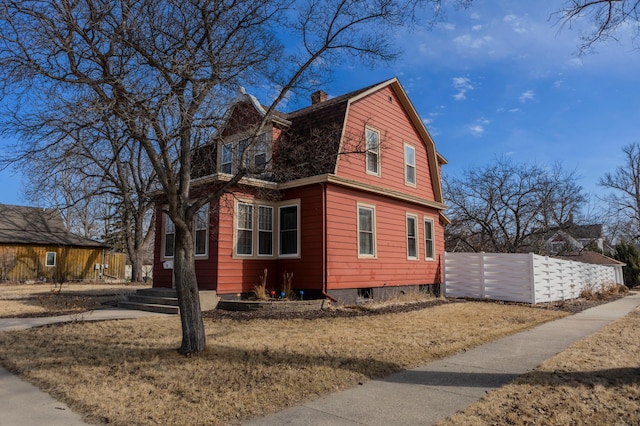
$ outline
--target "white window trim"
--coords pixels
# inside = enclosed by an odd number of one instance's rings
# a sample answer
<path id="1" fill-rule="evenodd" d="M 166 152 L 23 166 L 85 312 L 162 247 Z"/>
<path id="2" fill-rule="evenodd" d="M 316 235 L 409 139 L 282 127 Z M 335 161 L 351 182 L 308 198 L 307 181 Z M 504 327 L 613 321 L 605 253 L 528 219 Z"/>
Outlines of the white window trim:
<path id="1" fill-rule="evenodd" d="M 194 256 L 196 259 L 207 258 L 209 249 L 209 219 L 209 202 L 201 207 L 198 211 L 204 210 L 205 214 L 205 245 L 205 249 L 204 253 L 196 254 L 197 246 L 197 237 L 196 239 L 198 229 L 197 226 L 197 211 L 194 217 L 193 230 L 194 246 Z"/>
<path id="2" fill-rule="evenodd" d="M 405 185 L 413 187 L 416 187 L 417 176 L 416 157 L 416 150 L 414 146 L 406 143 L 404 145 L 404 165 Z M 413 150 L 413 164 L 409 164 L 407 160 L 407 148 Z M 409 181 L 408 176 L 408 171 L 409 167 L 412 167 L 414 172 L 414 182 Z"/>
<path id="3" fill-rule="evenodd" d="M 300 219 L 301 215 L 300 203 L 291 203 L 289 200 L 285 202 L 287 204 L 279 204 L 277 209 L 278 215 L 277 224 L 278 222 L 278 232 L 277 230 L 278 238 L 277 246 L 278 248 L 278 258 L 299 258 L 301 249 L 300 245 L 301 241 L 300 235 L 301 233 L 301 223 Z M 296 212 L 297 216 L 296 221 L 296 253 L 285 254 L 281 254 L 280 235 L 281 230 L 280 227 L 280 211 L 285 208 L 296 206 Z"/>
<path id="4" fill-rule="evenodd" d="M 280 203 L 275 203 L 267 202 L 257 199 L 244 199 L 240 198 L 235 200 L 234 204 L 233 225 L 233 241 L 232 258 L 239 259 L 293 259 L 301 257 L 301 203 L 299 199 L 286 200 Z M 280 254 L 280 209 L 293 206 L 297 206 L 297 245 L 295 254 Z M 252 239 L 252 254 L 237 254 L 237 234 L 238 236 L 237 220 L 238 204 L 247 204 L 253 206 Z M 272 209 L 272 255 L 259 254 L 259 207 L 267 207 Z"/>
<path id="5" fill-rule="evenodd" d="M 377 227 L 376 223 L 377 221 L 376 206 L 372 204 L 357 203 L 356 211 L 357 245 L 356 249 L 359 259 L 377 259 Z M 373 245 L 373 254 L 362 254 L 360 251 L 360 224 L 359 217 L 360 209 L 364 209 L 371 210 L 372 214 L 372 223 Z"/>
<path id="6" fill-rule="evenodd" d="M 249 258 L 254 257 L 255 251 L 255 225 L 256 205 L 251 202 L 241 201 L 237 200 L 235 204 L 233 221 L 234 219 L 233 234 L 233 251 L 234 257 L 243 258 Z M 238 253 L 238 232 L 241 230 L 251 231 L 251 253 Z M 240 205 L 246 205 L 251 206 L 251 229 L 247 228 L 238 228 L 238 214 Z"/>
<path id="7" fill-rule="evenodd" d="M 434 261 L 436 257 L 435 231 L 435 222 L 433 218 L 426 216 L 423 217 L 424 237 L 423 239 L 425 244 L 425 260 Z M 433 257 L 428 257 L 427 254 L 428 253 L 427 248 L 427 235 L 426 222 L 431 222 L 431 241 Z"/>
<path id="8" fill-rule="evenodd" d="M 45 255 L 45 267 L 55 267 L 56 265 L 57 257 L 57 253 L 55 252 L 47 251 Z M 52 254 L 53 256 L 53 264 L 49 264 L 48 261 L 49 255 Z"/>
<path id="9" fill-rule="evenodd" d="M 419 228 L 417 220 L 418 220 L 418 215 L 411 213 L 406 213 L 405 220 L 405 239 L 407 259 L 410 260 L 419 260 Z M 414 220 L 414 226 L 415 234 L 414 238 L 415 244 L 415 250 L 416 252 L 414 257 L 409 254 L 409 220 L 410 218 Z"/>
<path id="10" fill-rule="evenodd" d="M 367 174 L 374 176 L 381 176 L 381 157 L 380 152 L 381 136 L 380 131 L 372 127 L 366 126 L 365 129 L 365 169 Z M 367 145 L 368 141 L 368 132 L 371 132 L 377 134 L 377 146 L 373 149 L 369 149 Z M 369 166 L 368 157 L 370 151 L 376 155 L 376 166 L 377 170 L 373 171 L 369 170 Z"/>

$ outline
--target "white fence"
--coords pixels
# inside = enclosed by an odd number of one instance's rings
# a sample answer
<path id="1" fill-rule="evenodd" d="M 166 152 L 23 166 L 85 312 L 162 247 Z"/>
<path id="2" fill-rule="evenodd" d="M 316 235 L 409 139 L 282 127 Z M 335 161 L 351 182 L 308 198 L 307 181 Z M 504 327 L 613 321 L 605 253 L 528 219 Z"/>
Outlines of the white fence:
<path id="1" fill-rule="evenodd" d="M 585 287 L 598 288 L 616 283 L 616 272 L 614 267 L 558 259 L 532 254 L 458 253 L 444 253 L 444 289 L 446 297 L 463 297 L 531 303 L 538 303 L 577 298 Z"/>

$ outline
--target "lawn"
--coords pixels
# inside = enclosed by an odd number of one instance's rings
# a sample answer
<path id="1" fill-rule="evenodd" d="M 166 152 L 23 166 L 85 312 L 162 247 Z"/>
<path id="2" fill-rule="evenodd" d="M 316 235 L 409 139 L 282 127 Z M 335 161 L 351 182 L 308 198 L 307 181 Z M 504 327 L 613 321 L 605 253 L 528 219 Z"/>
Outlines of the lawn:
<path id="1" fill-rule="evenodd" d="M 180 344 L 180 322 L 178 317 L 159 317 L 130 320 L 74 323 L 13 332 L 0 333 L 0 363 L 66 403 L 92 422 L 120 425 L 179 425 L 234 424 L 244 419 L 268 413 L 378 377 L 428 362 L 568 314 L 563 312 L 531 308 L 527 306 L 478 302 L 445 303 L 416 311 L 367 316 L 302 319 L 206 319 L 208 346 L 203 354 L 186 358 L 177 354 L 176 349 Z"/>
<path id="2" fill-rule="evenodd" d="M 150 284 L 130 283 L 67 283 L 60 285 L 37 282 L 39 283 L 12 284 L 0 283 L 0 318 L 19 317 L 49 316 L 80 313 L 92 309 L 100 309 L 107 302 L 114 302 L 128 294 L 132 293 L 141 288 L 149 288 Z"/>
<path id="3" fill-rule="evenodd" d="M 481 400 L 443 422 L 438 426 L 470 425 L 640 425 L 640 309 L 634 312 L 602 329 L 593 335 L 576 343 L 558 355 L 544 362 L 534 371 L 519 377 L 512 383 L 488 394 Z"/>

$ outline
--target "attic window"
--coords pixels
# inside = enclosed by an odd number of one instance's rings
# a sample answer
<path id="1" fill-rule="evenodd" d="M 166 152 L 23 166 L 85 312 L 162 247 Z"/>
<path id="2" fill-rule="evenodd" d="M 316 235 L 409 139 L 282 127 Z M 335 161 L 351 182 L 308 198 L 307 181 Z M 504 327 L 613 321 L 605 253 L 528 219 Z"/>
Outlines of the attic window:
<path id="1" fill-rule="evenodd" d="M 56 253 L 54 252 L 46 252 L 45 266 L 48 267 L 54 267 L 56 264 Z"/>

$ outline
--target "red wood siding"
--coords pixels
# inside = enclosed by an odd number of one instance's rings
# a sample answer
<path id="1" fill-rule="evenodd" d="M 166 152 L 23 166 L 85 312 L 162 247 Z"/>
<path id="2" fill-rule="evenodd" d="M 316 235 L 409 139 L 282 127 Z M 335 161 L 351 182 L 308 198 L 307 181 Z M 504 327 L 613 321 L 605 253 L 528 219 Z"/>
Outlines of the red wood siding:
<path id="1" fill-rule="evenodd" d="M 366 173 L 365 164 L 365 156 L 360 154 L 345 154 L 338 159 L 337 175 L 343 177 L 378 186 L 382 188 L 392 189 L 430 200 L 434 200 L 434 194 L 428 161 L 426 147 L 391 87 L 386 87 L 351 104 L 348 112 L 344 140 L 361 140 L 366 125 L 380 132 L 380 176 L 371 175 Z M 414 146 L 416 153 L 416 187 L 405 185 L 404 166 L 404 143 Z"/>
<path id="2" fill-rule="evenodd" d="M 329 214 L 327 218 L 328 236 L 327 240 L 328 262 L 327 290 L 404 285 L 439 283 L 439 261 L 444 249 L 444 240 L 443 227 L 438 218 L 438 211 L 408 203 L 404 203 L 377 196 L 371 196 L 356 191 L 335 186 L 329 186 L 327 193 L 327 206 Z M 357 203 L 375 206 L 375 237 L 377 255 L 375 259 L 358 258 Z M 406 223 L 406 214 L 416 214 L 418 227 L 418 260 L 407 260 Z M 435 245 L 435 260 L 425 260 L 423 216 L 433 218 Z"/>
<path id="3" fill-rule="evenodd" d="M 298 188 L 284 192 L 277 204 L 284 205 L 289 200 L 300 200 L 300 258 L 242 258 L 233 256 L 234 250 L 233 244 L 234 234 L 233 197 L 228 196 L 224 199 L 220 214 L 220 231 L 218 235 L 218 277 L 217 290 L 219 294 L 229 294 L 253 292 L 254 285 L 258 284 L 265 268 L 268 268 L 268 287 L 274 289 L 281 289 L 283 280 L 281 275 L 285 272 L 293 272 L 293 288 L 312 289 L 322 289 L 322 188 L 319 184 L 304 188 Z M 256 199 L 251 194 L 234 195 L 244 199 Z M 276 246 L 273 251 L 278 251 Z M 265 204 L 271 204 L 266 200 Z"/>
<path id="4" fill-rule="evenodd" d="M 156 215 L 154 249 L 153 280 L 153 287 L 157 287 L 172 288 L 172 269 L 165 269 L 163 265 L 164 259 L 163 254 L 164 218 L 164 214 L 162 211 L 162 205 L 158 203 L 156 205 Z"/>

